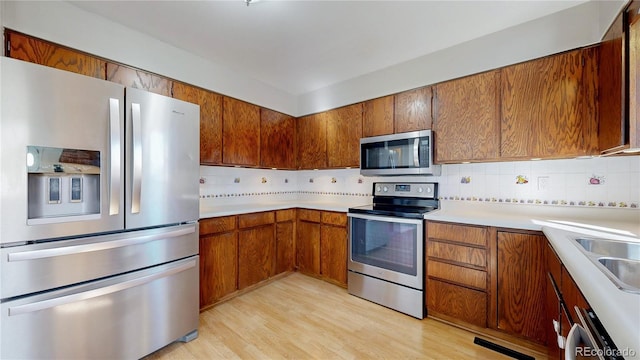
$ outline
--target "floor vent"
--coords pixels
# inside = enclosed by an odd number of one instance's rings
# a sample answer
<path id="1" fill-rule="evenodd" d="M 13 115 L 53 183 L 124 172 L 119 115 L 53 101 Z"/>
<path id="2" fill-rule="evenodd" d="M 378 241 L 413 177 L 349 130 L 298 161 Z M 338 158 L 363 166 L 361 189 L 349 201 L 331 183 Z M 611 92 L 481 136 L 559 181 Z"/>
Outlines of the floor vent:
<path id="1" fill-rule="evenodd" d="M 518 360 L 535 360 L 535 358 L 533 357 L 519 352 L 505 347 L 491 342 L 477 337 L 475 337 L 474 342 L 476 344 L 487 348 Z"/>

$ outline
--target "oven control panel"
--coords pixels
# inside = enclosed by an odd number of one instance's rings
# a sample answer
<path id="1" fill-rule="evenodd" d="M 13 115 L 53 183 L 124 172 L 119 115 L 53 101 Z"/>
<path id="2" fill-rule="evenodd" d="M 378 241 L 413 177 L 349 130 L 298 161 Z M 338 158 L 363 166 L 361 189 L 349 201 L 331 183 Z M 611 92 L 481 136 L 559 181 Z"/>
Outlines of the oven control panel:
<path id="1" fill-rule="evenodd" d="M 386 182 L 384 183 L 374 183 L 373 190 L 373 195 L 376 196 L 410 197 L 419 198 L 436 198 L 437 187 L 437 183 L 394 183 Z"/>

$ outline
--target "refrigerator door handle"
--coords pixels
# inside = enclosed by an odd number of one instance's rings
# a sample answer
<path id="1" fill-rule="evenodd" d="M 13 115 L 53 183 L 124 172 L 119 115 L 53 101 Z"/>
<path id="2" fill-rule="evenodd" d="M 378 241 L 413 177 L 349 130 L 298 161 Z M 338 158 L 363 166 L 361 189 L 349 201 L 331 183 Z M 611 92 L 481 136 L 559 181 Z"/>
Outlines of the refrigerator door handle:
<path id="1" fill-rule="evenodd" d="M 132 103 L 132 127 L 133 149 L 133 160 L 132 183 L 131 213 L 139 213 L 140 211 L 141 188 L 142 178 L 142 141 L 140 103 Z"/>
<path id="2" fill-rule="evenodd" d="M 121 182 L 121 141 L 119 100 L 114 98 L 110 98 L 109 114 L 110 120 L 110 158 L 109 207 L 109 215 L 115 215 L 119 214 L 120 206 Z"/>
<path id="3" fill-rule="evenodd" d="M 162 272 L 145 276 L 109 286 L 75 294 L 65 296 L 41 301 L 33 303 L 8 308 L 8 315 L 11 316 L 34 312 L 50 308 L 90 299 L 106 295 L 149 283 L 155 280 L 166 277 L 187 270 L 196 266 L 196 260 L 194 259 L 188 262 L 168 269 Z"/>
<path id="4" fill-rule="evenodd" d="M 32 260 L 83 253 L 106 250 L 135 245 L 143 244 L 143 243 L 185 235 L 195 232 L 195 226 L 191 226 L 171 231 L 126 238 L 117 240 L 109 240 L 103 242 L 54 248 L 38 250 L 9 253 L 7 257 L 7 262 L 12 262 Z"/>

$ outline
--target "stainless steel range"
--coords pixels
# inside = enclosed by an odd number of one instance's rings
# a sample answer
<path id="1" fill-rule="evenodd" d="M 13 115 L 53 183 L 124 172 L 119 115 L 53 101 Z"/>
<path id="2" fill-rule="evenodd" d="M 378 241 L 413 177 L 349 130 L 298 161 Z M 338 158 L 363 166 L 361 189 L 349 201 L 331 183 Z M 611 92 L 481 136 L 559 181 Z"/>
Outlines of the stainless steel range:
<path id="1" fill-rule="evenodd" d="M 438 183 L 397 183 L 386 182 L 373 184 L 373 204 L 349 209 L 349 236 L 348 289 L 349 293 L 388 307 L 420 319 L 424 318 L 424 214 L 437 209 L 439 204 L 437 197 Z"/>

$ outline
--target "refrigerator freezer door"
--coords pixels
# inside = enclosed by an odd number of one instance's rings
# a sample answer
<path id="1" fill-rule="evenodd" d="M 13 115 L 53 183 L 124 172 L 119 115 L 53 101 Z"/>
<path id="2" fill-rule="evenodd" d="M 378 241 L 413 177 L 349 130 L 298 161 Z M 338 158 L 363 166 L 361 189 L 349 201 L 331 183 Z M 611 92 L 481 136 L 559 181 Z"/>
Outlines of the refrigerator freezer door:
<path id="1" fill-rule="evenodd" d="M 125 228 L 132 229 L 198 220 L 199 213 L 199 106 L 137 89 L 126 88 L 126 160 L 127 166 L 126 177 Z"/>
<path id="2" fill-rule="evenodd" d="M 0 320 L 1 332 L 0 359 L 138 359 L 196 330 L 198 326 L 198 256 L 193 256 L 182 260 L 51 292 L 11 300 L 0 304 L 1 311 Z"/>
<path id="3" fill-rule="evenodd" d="M 9 58 L 0 57 L 1 84 L 0 145 L 0 244 L 112 231 L 124 229 L 124 189 L 120 187 L 124 180 L 123 162 L 124 154 L 124 87 L 118 84 Z M 51 186 L 43 187 L 38 199 L 33 191 L 29 196 L 29 187 L 38 182 L 33 180 L 38 176 L 46 177 L 40 184 L 77 184 L 79 176 L 92 180 L 83 182 L 84 194 L 88 195 L 89 185 L 99 183 L 92 194 L 99 204 L 97 209 L 84 210 L 89 197 L 79 197 L 79 186 L 72 192 L 67 185 L 60 189 L 61 193 L 52 193 Z M 91 164 L 85 169 L 66 164 L 63 156 L 64 152 L 74 154 L 91 154 L 91 158 L 84 158 Z M 28 209 L 40 205 L 51 208 L 51 212 L 42 214 Z M 79 213 L 65 214 L 63 207 L 80 207 Z M 36 153 L 43 149 L 51 154 Z M 49 190 L 49 197 L 41 192 Z M 47 162 L 49 167 L 39 168 Z"/>
<path id="4" fill-rule="evenodd" d="M 88 281 L 172 261 L 194 255 L 198 253 L 198 223 L 104 235 L 10 247 L 0 249 L 0 300 Z"/>

